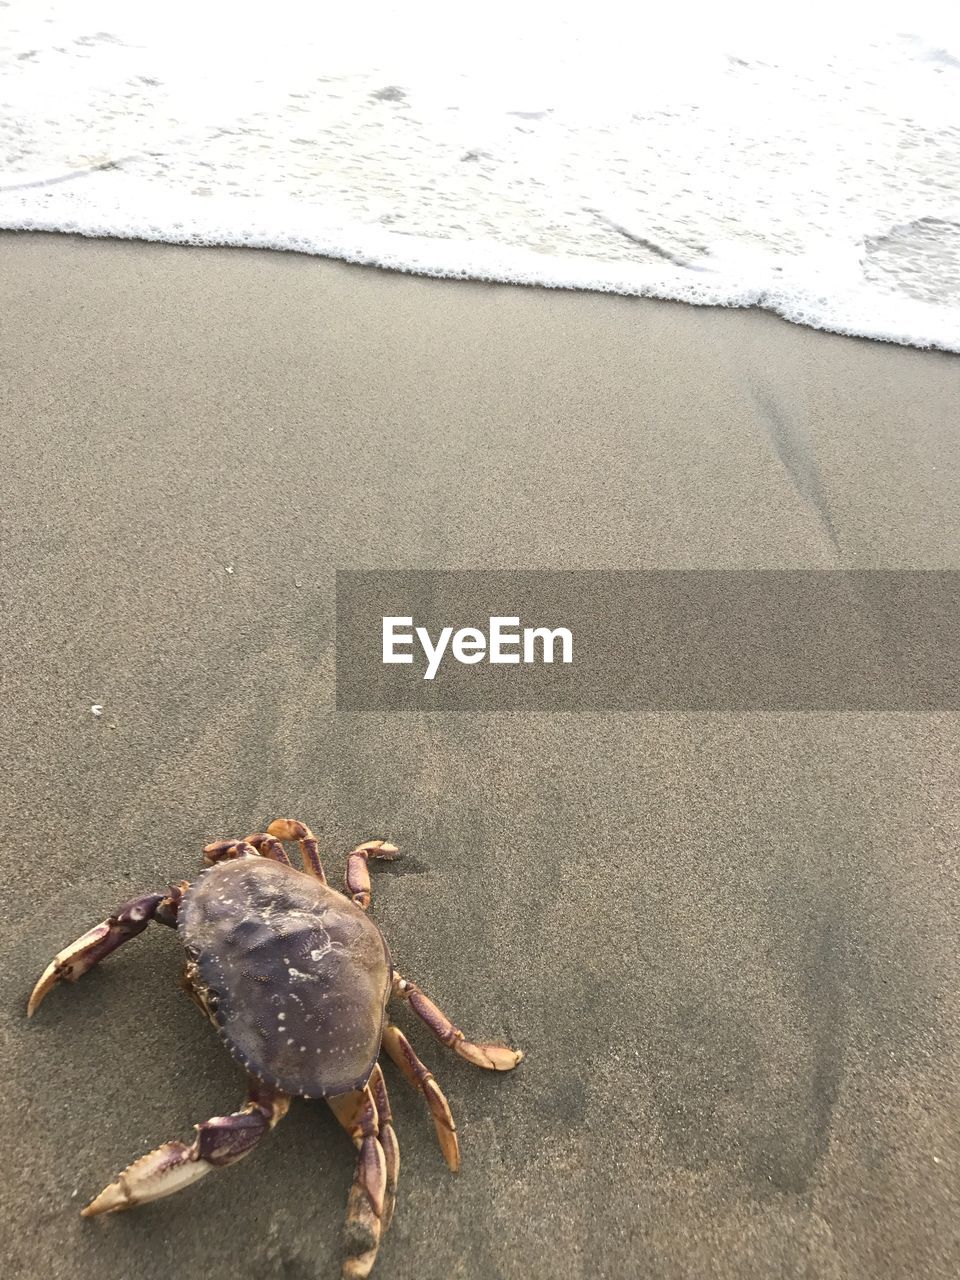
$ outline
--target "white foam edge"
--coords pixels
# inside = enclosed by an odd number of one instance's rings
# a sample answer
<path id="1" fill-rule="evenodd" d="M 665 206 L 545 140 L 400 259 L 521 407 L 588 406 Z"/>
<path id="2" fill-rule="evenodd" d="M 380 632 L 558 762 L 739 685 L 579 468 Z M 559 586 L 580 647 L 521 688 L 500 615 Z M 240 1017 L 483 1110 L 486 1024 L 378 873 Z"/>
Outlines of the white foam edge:
<path id="1" fill-rule="evenodd" d="M 838 334 L 960 354 L 960 309 L 884 292 L 865 283 L 857 287 L 831 288 L 828 270 L 818 275 L 819 285 L 778 278 L 761 269 L 752 280 L 717 263 L 714 268 L 692 269 L 667 263 L 639 264 L 546 254 L 489 240 L 453 240 L 406 234 L 358 221 L 339 223 L 327 221 L 321 208 L 294 201 L 175 193 L 138 182 L 133 200 L 95 188 L 90 180 L 67 187 L 0 193 L 0 230 L 46 232 L 191 245 L 242 247 L 294 252 L 423 276 L 601 292 L 682 302 L 693 305 L 764 309 L 796 324 Z"/>

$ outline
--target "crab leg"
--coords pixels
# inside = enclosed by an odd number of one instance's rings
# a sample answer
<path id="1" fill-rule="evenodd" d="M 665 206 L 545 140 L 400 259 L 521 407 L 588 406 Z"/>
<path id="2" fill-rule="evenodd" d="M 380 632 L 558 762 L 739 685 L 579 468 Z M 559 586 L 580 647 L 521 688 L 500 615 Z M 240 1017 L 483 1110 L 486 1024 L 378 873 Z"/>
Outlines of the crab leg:
<path id="1" fill-rule="evenodd" d="M 388 1177 L 387 1161 L 378 1137 L 378 1111 L 371 1089 L 368 1084 L 364 1089 L 329 1098 L 328 1103 L 341 1124 L 350 1134 L 359 1153 L 354 1180 L 349 1194 L 345 1227 L 347 1255 L 342 1268 L 342 1276 L 347 1280 L 362 1280 L 369 1275 L 375 1261 L 384 1224 Z"/>
<path id="2" fill-rule="evenodd" d="M 378 1063 L 374 1068 L 369 1082 L 378 1114 L 379 1140 L 384 1152 L 386 1169 L 386 1185 L 382 1224 L 384 1234 L 392 1221 L 395 1205 L 400 1168 L 400 1155 L 386 1083 L 382 1070 Z"/>
<path id="3" fill-rule="evenodd" d="M 326 879 L 320 858 L 318 842 L 309 827 L 299 821 L 287 819 L 277 819 L 268 826 L 267 834 L 279 841 L 297 841 L 300 848 L 304 871 L 316 877 L 322 883 L 326 883 Z"/>
<path id="4" fill-rule="evenodd" d="M 260 855 L 281 863 L 287 866 L 292 866 L 290 859 L 279 840 L 272 835 L 265 833 L 254 833 L 247 836 L 243 842 L 255 848 Z"/>
<path id="5" fill-rule="evenodd" d="M 483 1069 L 499 1071 L 512 1070 L 523 1058 L 523 1052 L 497 1043 L 487 1043 L 475 1044 L 466 1039 L 464 1035 L 437 1006 L 416 986 L 395 972 L 392 995 L 406 1002 L 441 1042 L 466 1060 Z"/>
<path id="6" fill-rule="evenodd" d="M 221 861 L 243 857 L 266 856 L 276 861 L 291 865 L 285 851 L 274 841 L 270 841 L 268 836 L 255 835 L 243 840 L 219 840 L 206 845 L 203 850 L 204 860 L 208 865 Z M 257 841 L 268 841 L 269 848 L 263 850 L 252 842 Z"/>
<path id="7" fill-rule="evenodd" d="M 368 866 L 368 858 L 377 858 L 391 860 L 398 856 L 399 851 L 396 846 L 382 839 L 374 839 L 361 844 L 348 855 L 346 874 L 347 895 L 359 906 L 365 910 L 369 907 L 371 899 L 371 884 Z"/>
<path id="8" fill-rule="evenodd" d="M 400 1029 L 388 1023 L 383 1032 L 382 1046 L 408 1082 L 423 1093 L 431 1112 L 440 1146 L 447 1164 L 454 1173 L 460 1168 L 460 1155 L 455 1123 L 446 1098 L 430 1071 L 419 1058 Z"/>
<path id="9" fill-rule="evenodd" d="M 382 1070 L 377 1063 L 368 1082 L 373 1096 L 378 1118 L 378 1139 L 384 1152 L 386 1171 L 386 1185 L 382 1223 L 382 1233 L 386 1232 L 393 1217 L 400 1166 L 400 1155 L 385 1081 Z M 334 1112 L 354 1141 L 358 1143 L 355 1111 L 351 1108 L 345 1117 L 334 1108 Z"/>
<path id="10" fill-rule="evenodd" d="M 213 1169 L 231 1164 L 248 1154 L 285 1114 L 289 1106 L 289 1098 L 252 1080 L 247 1101 L 242 1109 L 228 1116 L 215 1117 L 195 1127 L 198 1134 L 191 1145 L 176 1141 L 169 1142 L 133 1162 L 89 1204 L 81 1212 L 84 1218 L 120 1211 L 167 1196 L 200 1179 Z"/>
<path id="11" fill-rule="evenodd" d="M 176 925 L 176 916 L 182 894 L 189 885 L 185 882 L 179 886 L 170 888 L 167 893 L 153 893 L 128 901 L 106 920 L 95 926 L 57 954 L 47 967 L 34 987 L 27 1005 L 27 1014 L 30 1018 L 51 989 L 61 981 L 74 982 L 124 943 L 142 932 L 150 921 L 154 920 L 172 927 Z"/>

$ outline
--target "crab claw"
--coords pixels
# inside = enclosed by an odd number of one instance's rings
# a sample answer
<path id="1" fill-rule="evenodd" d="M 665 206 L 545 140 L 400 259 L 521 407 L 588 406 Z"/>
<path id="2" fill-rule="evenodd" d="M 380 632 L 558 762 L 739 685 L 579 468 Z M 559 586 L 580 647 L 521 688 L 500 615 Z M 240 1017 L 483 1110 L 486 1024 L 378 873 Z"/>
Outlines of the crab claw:
<path id="1" fill-rule="evenodd" d="M 200 1179 L 214 1167 L 210 1162 L 196 1157 L 195 1148 L 180 1142 L 169 1142 L 132 1163 L 89 1204 L 81 1212 L 81 1216 L 88 1217 L 125 1210 L 136 1205 L 164 1197 Z"/>
<path id="2" fill-rule="evenodd" d="M 104 922 L 91 929 L 56 955 L 46 968 L 33 989 L 27 1005 L 27 1016 L 31 1017 L 52 988 L 61 981 L 75 982 L 100 959 L 102 951 L 102 944 L 109 936 L 111 931 L 109 922 Z"/>
<path id="3" fill-rule="evenodd" d="M 61 981 L 74 982 L 124 943 L 144 930 L 152 918 L 170 925 L 175 923 L 177 908 L 186 882 L 179 887 L 171 886 L 168 892 L 148 894 L 123 904 L 114 915 L 93 927 L 57 954 L 44 971 L 32 992 L 27 1005 L 27 1016 L 31 1017 L 51 989 Z"/>
<path id="4" fill-rule="evenodd" d="M 514 1069 L 524 1057 L 523 1052 L 504 1045 L 492 1043 L 477 1044 L 461 1039 L 454 1042 L 451 1046 L 458 1055 L 480 1068 L 503 1072 Z"/>
<path id="5" fill-rule="evenodd" d="M 80 1212 L 85 1218 L 120 1211 L 167 1196 L 200 1179 L 213 1169 L 231 1164 L 247 1155 L 284 1115 L 289 1107 L 289 1098 L 255 1083 L 242 1110 L 230 1115 L 215 1117 L 195 1127 L 197 1136 L 191 1145 L 172 1140 L 132 1163 L 89 1204 Z"/>

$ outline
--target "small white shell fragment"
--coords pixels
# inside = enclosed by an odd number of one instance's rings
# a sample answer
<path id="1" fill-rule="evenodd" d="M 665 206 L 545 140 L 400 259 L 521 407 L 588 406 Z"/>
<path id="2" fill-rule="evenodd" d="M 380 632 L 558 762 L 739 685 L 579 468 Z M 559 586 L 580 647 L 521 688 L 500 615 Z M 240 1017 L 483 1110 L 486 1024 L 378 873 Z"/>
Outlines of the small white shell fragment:
<path id="1" fill-rule="evenodd" d="M 91 713 L 95 718 L 99 718 L 103 715 L 104 707 L 100 704 L 93 704 L 90 708 Z"/>
<path id="2" fill-rule="evenodd" d="M 226 565 L 225 568 L 225 572 L 229 575 L 233 575 L 234 571 L 234 565 Z"/>

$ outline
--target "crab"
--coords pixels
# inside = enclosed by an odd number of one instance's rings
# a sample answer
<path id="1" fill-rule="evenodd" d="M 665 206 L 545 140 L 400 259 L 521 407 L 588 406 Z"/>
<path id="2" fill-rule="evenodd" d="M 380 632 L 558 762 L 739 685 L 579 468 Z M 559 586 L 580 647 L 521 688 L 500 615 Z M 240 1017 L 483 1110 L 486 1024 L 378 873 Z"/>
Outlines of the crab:
<path id="1" fill-rule="evenodd" d="M 504 1044 L 470 1042 L 431 999 L 394 969 L 385 939 L 366 912 L 372 900 L 368 860 L 396 858 L 397 847 L 380 838 L 362 843 L 347 856 L 345 895 L 327 884 L 314 833 L 300 821 L 278 818 L 263 832 L 208 844 L 203 851 L 207 869 L 194 881 L 133 899 L 61 951 L 46 968 L 28 1000 L 28 1017 L 59 981 L 74 982 L 153 921 L 176 928 L 188 956 L 181 984 L 211 1022 L 248 1079 L 246 1100 L 238 1111 L 197 1124 L 194 1142 L 169 1141 L 133 1162 L 81 1211 L 85 1217 L 111 1213 L 162 1198 L 247 1155 L 286 1113 L 293 1097 L 325 1100 L 359 1152 L 346 1212 L 346 1253 L 341 1274 L 351 1280 L 368 1276 L 394 1211 L 400 1158 L 380 1056 L 383 1049 L 409 1083 L 424 1095 L 447 1166 L 456 1173 L 460 1160 L 456 1127 L 443 1091 L 387 1012 L 391 1000 L 404 1002 L 446 1047 L 477 1067 L 498 1072 L 513 1070 L 524 1055 Z M 292 864 L 283 844 L 298 842 L 303 870 Z"/>

